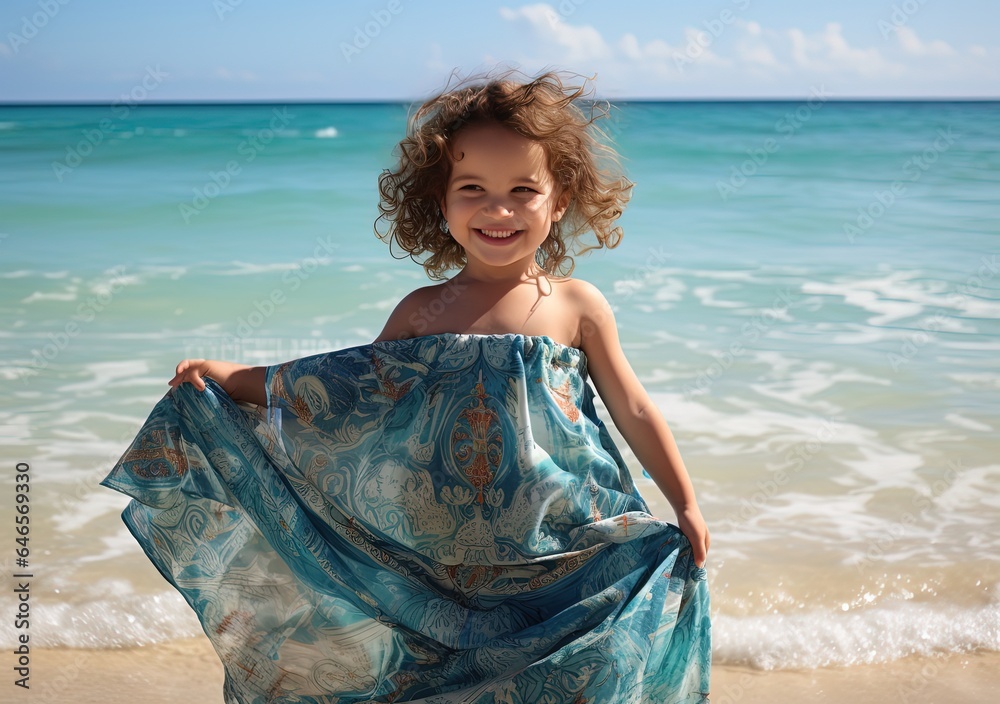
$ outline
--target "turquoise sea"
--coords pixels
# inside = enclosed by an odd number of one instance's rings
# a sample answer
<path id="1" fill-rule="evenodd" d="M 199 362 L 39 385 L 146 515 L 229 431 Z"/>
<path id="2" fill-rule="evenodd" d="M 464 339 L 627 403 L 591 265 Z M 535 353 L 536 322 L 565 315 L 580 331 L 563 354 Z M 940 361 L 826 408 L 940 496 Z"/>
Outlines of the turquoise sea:
<path id="1" fill-rule="evenodd" d="M 811 101 L 626 103 L 617 106 L 608 125 L 636 185 L 619 248 L 579 257 L 574 275 L 598 284 L 615 307 L 625 351 L 674 431 L 713 535 L 709 564 L 716 660 L 767 669 L 858 665 L 926 654 L 1000 649 L 1000 102 L 837 102 L 814 96 Z M 200 634 L 194 615 L 149 563 L 118 517 L 126 498 L 97 485 L 126 447 L 182 358 L 202 355 L 264 365 L 373 340 L 397 301 L 428 280 L 414 261 L 393 258 L 371 229 L 377 214 L 377 181 L 406 125 L 406 104 L 257 104 L 249 105 L 0 106 L 0 422 L 4 575 L 14 573 L 14 472 L 18 461 L 31 466 L 32 641 L 40 646 L 104 647 L 155 642 Z M 668 516 L 670 509 L 651 481 L 638 478 L 642 492 Z M 13 644 L 13 620 L 0 620 L 0 646 Z M 14 614 L 15 596 L 0 592 L 0 613 Z"/>

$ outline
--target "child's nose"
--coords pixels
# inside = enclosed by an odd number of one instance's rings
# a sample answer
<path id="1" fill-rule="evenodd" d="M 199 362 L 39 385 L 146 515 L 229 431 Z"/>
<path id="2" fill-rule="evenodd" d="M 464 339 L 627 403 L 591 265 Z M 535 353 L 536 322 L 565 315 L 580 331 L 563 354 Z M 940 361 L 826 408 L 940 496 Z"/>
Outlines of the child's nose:
<path id="1" fill-rule="evenodd" d="M 490 198 L 484 203 L 483 210 L 485 214 L 496 217 L 506 217 L 513 214 L 513 205 L 506 197 L 499 196 Z"/>

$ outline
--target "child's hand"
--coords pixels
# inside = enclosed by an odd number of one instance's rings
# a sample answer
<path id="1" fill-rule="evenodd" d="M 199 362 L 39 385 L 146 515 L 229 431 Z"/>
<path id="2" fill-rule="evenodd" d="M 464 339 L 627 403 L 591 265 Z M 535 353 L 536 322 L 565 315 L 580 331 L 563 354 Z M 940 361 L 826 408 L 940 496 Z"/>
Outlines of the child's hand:
<path id="1" fill-rule="evenodd" d="M 693 505 L 681 511 L 677 511 L 678 526 L 689 540 L 693 549 L 695 564 L 699 567 L 704 567 L 710 543 L 710 538 L 707 526 L 697 505 Z"/>
<path id="2" fill-rule="evenodd" d="M 167 383 L 174 388 L 186 382 L 192 384 L 198 391 L 206 390 L 205 378 L 210 377 L 219 384 L 230 397 L 238 402 L 247 402 L 263 406 L 268 405 L 265 388 L 265 367 L 251 367 L 247 365 L 217 360 L 193 359 L 185 359 L 177 365 L 174 378 Z"/>
<path id="3" fill-rule="evenodd" d="M 168 383 L 171 387 L 176 387 L 186 382 L 193 384 L 200 391 L 204 391 L 206 387 L 204 378 L 211 375 L 211 368 L 209 360 L 201 359 L 185 359 L 177 365 L 175 376 Z"/>

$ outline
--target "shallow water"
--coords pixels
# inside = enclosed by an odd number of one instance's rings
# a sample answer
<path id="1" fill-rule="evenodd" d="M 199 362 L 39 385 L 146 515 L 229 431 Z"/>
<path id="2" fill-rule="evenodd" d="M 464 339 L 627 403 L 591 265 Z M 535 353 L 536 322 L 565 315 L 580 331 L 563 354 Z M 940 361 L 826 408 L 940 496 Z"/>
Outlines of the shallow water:
<path id="1" fill-rule="evenodd" d="M 862 664 L 918 653 L 1000 650 L 1000 481 L 998 392 L 1000 388 L 1000 275 L 996 193 L 1000 184 L 1000 103 L 763 103 L 631 103 L 620 107 L 611 127 L 636 187 L 620 248 L 579 258 L 575 275 L 596 283 L 614 305 L 626 353 L 673 428 L 713 535 L 710 562 L 717 660 L 769 668 Z M 189 355 L 265 364 L 373 340 L 398 299 L 427 280 L 416 263 L 391 258 L 372 232 L 377 202 L 376 180 L 405 124 L 405 105 L 258 105 L 254 106 L 144 106 L 124 116 L 100 107 L 0 107 L 0 329 L 3 459 L 0 475 L 11 488 L 15 462 L 31 463 L 32 636 L 39 645 L 101 646 L 135 644 L 195 635 L 201 630 L 188 608 L 149 564 L 118 518 L 126 498 L 97 486 L 161 394 L 176 362 Z M 640 488 L 663 515 L 671 512 L 653 484 L 640 478 Z M 8 619 L 0 623 L 0 641 L 9 646 L 15 633 Z M 12 503 L 3 502 L 0 524 L 13 526 Z M 0 593 L 0 611 L 13 612 L 12 596 Z M 10 552 L 3 573 L 16 569 Z"/>

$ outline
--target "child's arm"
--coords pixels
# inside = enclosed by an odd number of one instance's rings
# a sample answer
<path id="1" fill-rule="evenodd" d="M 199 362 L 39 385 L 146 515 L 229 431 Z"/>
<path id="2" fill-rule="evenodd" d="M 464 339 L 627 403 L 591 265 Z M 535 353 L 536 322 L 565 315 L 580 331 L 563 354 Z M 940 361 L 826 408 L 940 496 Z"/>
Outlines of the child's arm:
<path id="1" fill-rule="evenodd" d="M 601 292 L 591 284 L 577 279 L 574 298 L 580 314 L 581 346 L 587 357 L 590 376 L 614 423 L 641 464 L 647 471 L 667 498 L 677 514 L 678 525 L 691 542 L 696 565 L 702 566 L 705 562 L 710 542 L 708 530 L 697 503 L 693 487 L 677 446 L 665 419 L 640 382 L 622 350 L 612 309 Z"/>
<path id="2" fill-rule="evenodd" d="M 167 383 L 174 387 L 186 382 L 192 383 L 199 391 L 205 391 L 204 377 L 210 377 L 220 384 L 230 397 L 239 402 L 243 401 L 266 406 L 265 379 L 265 367 L 255 367 L 217 360 L 185 359 L 177 365 L 175 377 Z"/>

